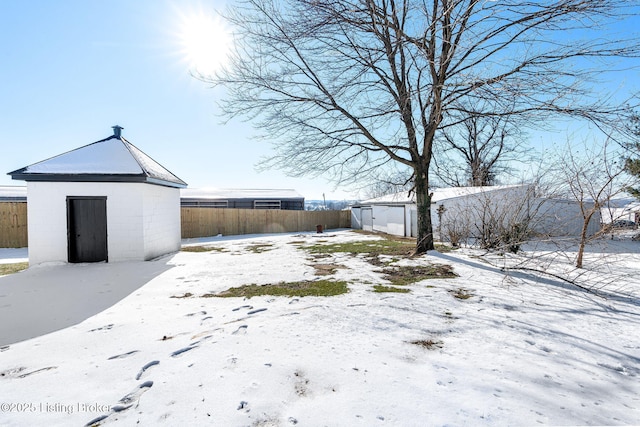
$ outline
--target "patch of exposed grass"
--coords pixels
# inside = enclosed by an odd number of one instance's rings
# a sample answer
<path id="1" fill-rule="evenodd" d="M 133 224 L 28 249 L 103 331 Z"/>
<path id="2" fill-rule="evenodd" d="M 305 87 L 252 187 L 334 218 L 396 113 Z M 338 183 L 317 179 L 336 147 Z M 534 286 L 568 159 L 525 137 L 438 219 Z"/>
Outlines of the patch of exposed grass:
<path id="1" fill-rule="evenodd" d="M 382 271 L 386 274 L 382 277 L 396 286 L 404 286 L 427 279 L 452 278 L 457 277 L 451 266 L 436 264 L 438 265 L 418 266 L 407 266 L 387 268 Z"/>
<path id="2" fill-rule="evenodd" d="M 376 236 L 384 238 L 390 240 L 405 241 L 409 241 L 415 244 L 417 240 L 414 238 L 394 235 L 378 231 L 353 230 L 351 231 L 358 234 Z"/>
<path id="3" fill-rule="evenodd" d="M 457 288 L 459 289 L 449 291 L 454 297 L 458 299 L 465 300 L 470 298 L 474 296 L 474 295 L 467 290 L 463 288 Z"/>
<path id="4" fill-rule="evenodd" d="M 195 253 L 204 252 L 226 252 L 227 250 L 223 248 L 211 246 L 186 246 L 181 248 L 181 251 L 188 252 L 197 252 Z"/>
<path id="5" fill-rule="evenodd" d="M 411 344 L 417 345 L 430 350 L 433 350 L 437 348 L 442 348 L 443 346 L 443 342 L 441 341 L 436 341 L 429 339 L 427 340 L 418 340 L 410 341 Z"/>
<path id="6" fill-rule="evenodd" d="M 11 274 L 24 270 L 29 266 L 28 262 L 19 262 L 21 263 L 0 264 L 0 276 L 5 275 Z"/>
<path id="7" fill-rule="evenodd" d="M 382 237 L 380 240 L 362 240 L 350 242 L 327 244 L 321 244 L 320 240 L 317 244 L 302 247 L 315 256 L 327 256 L 333 253 L 348 253 L 354 255 L 365 255 L 368 261 L 372 264 L 378 266 L 387 266 L 401 259 L 410 257 L 414 254 L 416 245 L 415 239 L 384 234 L 368 232 L 360 230 L 353 230 L 357 233 L 367 235 L 374 235 Z M 448 252 L 453 250 L 450 246 L 442 245 L 437 245 L 436 249 L 441 252 Z M 381 255 L 389 257 L 391 259 L 382 259 Z"/>
<path id="8" fill-rule="evenodd" d="M 382 239 L 380 240 L 369 240 L 328 244 L 317 244 L 304 247 L 313 254 L 348 253 L 355 255 L 360 254 L 367 254 L 374 258 L 380 255 L 386 255 L 396 257 L 406 257 L 411 255 L 415 248 L 415 243 L 405 241 Z"/>
<path id="9" fill-rule="evenodd" d="M 265 295 L 272 296 L 332 296 L 342 294 L 348 292 L 347 282 L 343 281 L 319 280 L 316 281 L 282 282 L 275 284 L 260 285 L 252 284 L 231 288 L 217 294 L 206 294 L 201 297 L 244 297 L 249 298 L 255 296 L 261 296 Z"/>
<path id="10" fill-rule="evenodd" d="M 404 288 L 400 288 L 392 286 L 376 285 L 374 285 L 374 292 L 379 293 L 409 293 L 411 289 Z"/>
<path id="11" fill-rule="evenodd" d="M 438 243 L 440 244 L 434 244 L 435 250 L 441 253 L 444 253 L 451 252 L 458 249 L 458 247 L 454 247 L 450 245 L 446 244 Z"/>
<path id="12" fill-rule="evenodd" d="M 268 243 L 266 244 L 255 244 L 247 246 L 247 250 L 254 253 L 260 253 L 268 251 L 273 249 L 274 245 L 275 244 Z"/>

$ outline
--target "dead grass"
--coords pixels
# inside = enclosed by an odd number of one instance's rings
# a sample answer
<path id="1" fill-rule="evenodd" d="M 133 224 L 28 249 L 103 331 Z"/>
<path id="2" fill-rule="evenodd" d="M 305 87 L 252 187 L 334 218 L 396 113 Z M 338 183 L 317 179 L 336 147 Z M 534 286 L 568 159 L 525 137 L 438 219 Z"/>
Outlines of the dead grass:
<path id="1" fill-rule="evenodd" d="M 275 284 L 260 285 L 254 284 L 231 288 L 225 291 L 215 294 L 205 294 L 201 297 L 241 297 L 250 298 L 254 296 L 261 296 L 265 295 L 272 296 L 332 296 L 342 294 L 348 292 L 347 282 L 343 281 L 319 280 L 316 281 L 282 282 Z"/>
<path id="2" fill-rule="evenodd" d="M 342 265 L 336 264 L 313 264 L 312 266 L 315 270 L 315 275 L 318 276 L 326 276 L 335 274 L 338 269 L 342 269 L 347 268 Z"/>
<path id="3" fill-rule="evenodd" d="M 376 258 L 380 255 L 385 255 L 395 257 L 410 257 L 415 248 L 415 243 L 404 241 L 383 239 L 385 240 L 369 240 L 328 244 L 317 244 L 303 247 L 313 254 L 349 253 L 353 255 L 365 254 L 372 258 Z"/>
<path id="4" fill-rule="evenodd" d="M 415 250 L 416 242 L 414 238 L 400 237 L 382 233 L 375 233 L 359 230 L 354 230 L 354 232 L 365 235 L 375 235 L 383 238 L 376 240 L 362 240 L 351 242 L 327 244 L 322 244 L 319 241 L 317 244 L 301 247 L 311 253 L 314 257 L 328 256 L 333 253 L 348 253 L 352 255 L 364 255 L 371 264 L 378 266 L 386 266 L 400 259 L 409 258 L 413 256 Z M 436 249 L 441 252 L 449 252 L 453 248 L 443 245 L 437 245 Z M 381 259 L 387 257 L 391 259 Z"/>
<path id="5" fill-rule="evenodd" d="M 226 249 L 218 247 L 210 246 L 186 246 L 181 248 L 181 251 L 186 252 L 193 252 L 197 253 L 204 252 L 228 252 Z"/>
<path id="6" fill-rule="evenodd" d="M 0 276 L 5 275 L 11 274 L 27 269 L 29 265 L 28 262 L 19 262 L 21 263 L 0 264 Z"/>
<path id="7" fill-rule="evenodd" d="M 268 251 L 274 249 L 274 244 L 266 243 L 268 244 L 255 244 L 247 246 L 246 250 L 255 253 L 260 253 Z"/>
<path id="8" fill-rule="evenodd" d="M 474 296 L 474 295 L 467 290 L 463 288 L 459 288 L 454 290 L 449 290 L 449 293 L 454 297 L 458 299 L 465 300 L 470 298 Z"/>
<path id="9" fill-rule="evenodd" d="M 424 280 L 431 279 L 453 278 L 458 277 L 453 271 L 453 266 L 437 264 L 436 265 L 420 266 L 412 266 L 392 267 L 382 270 L 385 274 L 383 278 L 390 281 L 394 286 L 404 286 Z"/>
<path id="10" fill-rule="evenodd" d="M 374 285 L 374 292 L 379 293 L 409 293 L 411 289 L 404 288 L 400 288 L 392 286 L 376 285 Z"/>
<path id="11" fill-rule="evenodd" d="M 454 247 L 448 244 L 438 243 L 434 244 L 435 250 L 441 253 L 446 253 L 454 251 L 460 248 Z"/>
<path id="12" fill-rule="evenodd" d="M 187 292 L 182 295 L 176 295 L 169 297 L 172 298 L 182 299 L 185 298 L 189 298 L 193 296 L 193 294 L 189 292 Z"/>
<path id="13" fill-rule="evenodd" d="M 443 347 L 443 342 L 441 341 L 435 341 L 431 339 L 427 339 L 429 340 L 418 340 L 410 341 L 410 343 L 430 350 L 434 350 Z"/>

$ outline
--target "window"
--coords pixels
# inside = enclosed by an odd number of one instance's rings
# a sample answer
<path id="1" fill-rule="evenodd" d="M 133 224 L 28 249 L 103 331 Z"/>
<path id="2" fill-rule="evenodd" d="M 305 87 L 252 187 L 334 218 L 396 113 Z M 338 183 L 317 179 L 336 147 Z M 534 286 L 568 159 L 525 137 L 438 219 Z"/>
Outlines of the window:
<path id="1" fill-rule="evenodd" d="M 228 208 L 228 200 L 181 200 L 181 207 L 196 207 L 217 208 Z"/>
<path id="2" fill-rule="evenodd" d="M 281 201 L 279 200 L 255 200 L 254 203 L 254 209 L 281 209 Z"/>

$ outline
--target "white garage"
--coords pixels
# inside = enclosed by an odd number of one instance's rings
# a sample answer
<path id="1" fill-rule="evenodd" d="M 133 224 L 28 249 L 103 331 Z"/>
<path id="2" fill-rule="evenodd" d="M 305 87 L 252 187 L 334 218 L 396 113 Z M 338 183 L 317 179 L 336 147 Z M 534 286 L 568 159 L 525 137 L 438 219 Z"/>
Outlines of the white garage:
<path id="1" fill-rule="evenodd" d="M 441 219 L 444 224 L 452 224 L 463 219 L 475 223 L 479 221 L 478 213 L 484 211 L 487 206 L 494 209 L 509 205 L 516 200 L 525 200 L 529 195 L 529 185 L 515 185 L 511 186 L 475 187 L 458 187 L 433 189 L 431 195 L 431 213 L 432 225 L 435 232 L 439 233 Z M 415 202 L 415 193 L 400 192 L 361 202 L 352 208 L 352 227 L 370 231 L 376 231 L 400 236 L 417 237 L 417 208 Z M 439 208 L 443 213 L 439 214 Z"/>
<path id="2" fill-rule="evenodd" d="M 8 173 L 14 179 L 27 181 L 29 263 L 34 265 L 46 262 L 109 262 L 150 259 L 179 250 L 181 241 L 180 216 L 180 189 L 187 184 L 121 136 L 122 127 L 114 126 L 114 134 L 107 138 Z"/>

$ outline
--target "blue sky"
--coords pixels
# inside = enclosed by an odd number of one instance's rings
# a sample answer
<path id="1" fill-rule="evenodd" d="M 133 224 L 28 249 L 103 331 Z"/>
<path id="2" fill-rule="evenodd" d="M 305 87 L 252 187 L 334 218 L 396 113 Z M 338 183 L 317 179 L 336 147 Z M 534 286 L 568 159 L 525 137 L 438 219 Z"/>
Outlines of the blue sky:
<path id="1" fill-rule="evenodd" d="M 327 199 L 353 198 L 358 195 L 335 189 L 333 184 L 321 178 L 300 179 L 287 177 L 279 171 L 254 172 L 255 163 L 270 152 L 269 143 L 253 140 L 251 125 L 237 120 L 223 125 L 215 104 L 224 94 L 189 76 L 190 63 L 184 40 L 185 33 L 199 23 L 197 17 L 214 17 L 214 9 L 224 8 L 223 0 L 13 0 L 0 0 L 0 145 L 0 185 L 24 185 L 23 181 L 13 181 L 5 173 L 112 135 L 111 125 L 124 126 L 123 136 L 194 187 L 245 188 L 294 188 L 308 199 L 321 199 L 324 192 Z M 623 95 L 636 85 L 638 70 L 630 70 L 620 79 L 609 82 L 611 90 Z M 622 33 L 640 28 L 638 17 L 617 30 Z M 553 142 L 547 136 L 533 137 L 539 147 Z M 567 131 L 557 135 L 560 144 L 566 143 Z M 570 129 L 570 123 L 560 125 Z"/>
<path id="2" fill-rule="evenodd" d="M 0 0 L 0 145 L 0 185 L 24 185 L 24 181 L 14 181 L 5 173 L 112 135 L 112 125 L 124 126 L 123 136 L 188 183 L 190 187 L 249 188 L 294 188 L 308 199 L 341 199 L 353 196 L 337 189 L 325 180 L 288 178 L 278 171 L 255 172 L 254 165 L 261 157 L 269 153 L 269 144 L 252 140 L 252 128 L 239 120 L 223 126 L 215 103 L 223 94 L 188 75 L 191 64 L 184 45 L 185 24 L 193 26 L 197 16 L 215 17 L 214 9 L 224 7 L 223 1 L 111 0 Z"/>

